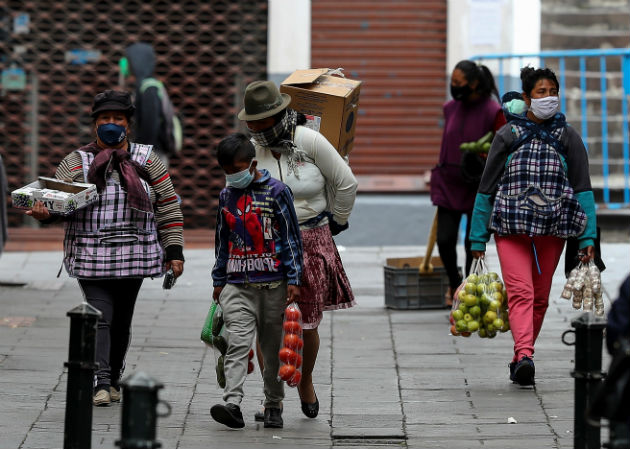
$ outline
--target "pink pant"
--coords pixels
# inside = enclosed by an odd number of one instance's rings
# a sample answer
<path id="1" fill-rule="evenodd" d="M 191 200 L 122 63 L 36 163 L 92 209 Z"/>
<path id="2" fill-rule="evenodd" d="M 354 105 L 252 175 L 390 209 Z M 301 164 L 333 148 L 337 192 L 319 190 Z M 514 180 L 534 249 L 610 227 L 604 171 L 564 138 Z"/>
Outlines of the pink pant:
<path id="1" fill-rule="evenodd" d="M 514 342 L 514 362 L 525 356 L 532 358 L 534 351 L 534 344 L 540 331 L 548 305 L 548 299 L 553 276 L 563 250 L 565 240 L 554 236 L 540 236 L 530 237 L 523 235 L 499 236 L 495 235 L 495 239 L 503 278 L 508 295 L 509 318 L 510 326 Z M 541 273 L 539 274 L 532 243 L 534 244 Z"/>

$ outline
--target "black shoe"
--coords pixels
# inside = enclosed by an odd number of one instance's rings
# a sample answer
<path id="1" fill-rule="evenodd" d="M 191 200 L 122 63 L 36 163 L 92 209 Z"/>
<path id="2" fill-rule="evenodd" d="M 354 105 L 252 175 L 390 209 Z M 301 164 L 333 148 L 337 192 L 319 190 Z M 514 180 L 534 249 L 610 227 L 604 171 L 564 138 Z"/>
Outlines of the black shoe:
<path id="1" fill-rule="evenodd" d="M 509 367 L 510 375 L 510 380 L 514 383 L 516 383 L 516 379 L 514 377 L 514 373 L 517 363 L 518 362 L 510 362 L 508 366 Z"/>
<path id="2" fill-rule="evenodd" d="M 519 385 L 524 386 L 533 386 L 535 383 L 534 379 L 535 373 L 535 368 L 534 363 L 531 358 L 524 356 L 516 365 L 514 371 L 514 379 Z"/>
<path id="3" fill-rule="evenodd" d="M 265 408 L 264 415 L 264 428 L 283 428 L 282 410 L 279 408 Z"/>
<path id="4" fill-rule="evenodd" d="M 240 407 L 234 404 L 228 403 L 224 405 L 218 404 L 213 406 L 210 410 L 211 415 L 214 420 L 231 428 L 243 428 L 245 424 L 243 418 Z"/>
<path id="5" fill-rule="evenodd" d="M 301 402 L 301 408 L 304 415 L 310 418 L 314 418 L 317 417 L 319 410 L 319 402 L 316 395 L 316 401 L 313 403 L 309 403 L 302 401 Z"/>
<path id="6" fill-rule="evenodd" d="M 254 418 L 256 422 L 264 422 L 265 412 L 264 414 L 265 408 L 263 407 L 262 411 L 259 411 L 255 413 Z M 281 405 L 280 411 L 283 412 L 283 408 Z"/>

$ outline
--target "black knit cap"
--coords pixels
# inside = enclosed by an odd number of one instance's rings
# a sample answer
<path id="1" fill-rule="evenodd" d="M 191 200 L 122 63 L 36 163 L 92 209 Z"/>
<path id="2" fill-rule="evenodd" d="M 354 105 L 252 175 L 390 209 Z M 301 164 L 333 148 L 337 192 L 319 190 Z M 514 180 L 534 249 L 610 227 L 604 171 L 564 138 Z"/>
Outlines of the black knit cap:
<path id="1" fill-rule="evenodd" d="M 99 113 L 105 111 L 124 111 L 128 118 L 134 114 L 135 108 L 131 99 L 131 95 L 127 91 L 107 90 L 100 93 L 95 96 L 93 102 L 91 116 L 95 119 Z"/>

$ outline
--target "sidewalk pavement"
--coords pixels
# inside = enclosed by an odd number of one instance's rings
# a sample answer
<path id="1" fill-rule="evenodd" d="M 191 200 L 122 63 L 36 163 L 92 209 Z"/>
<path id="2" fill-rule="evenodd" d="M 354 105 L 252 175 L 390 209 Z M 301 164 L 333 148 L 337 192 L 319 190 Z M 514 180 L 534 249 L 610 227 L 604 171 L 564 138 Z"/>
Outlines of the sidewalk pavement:
<path id="1" fill-rule="evenodd" d="M 560 269 L 555 274 L 548 314 L 536 347 L 537 387 L 525 389 L 509 383 L 507 364 L 511 358 L 512 342 L 508 333 L 489 340 L 449 336 L 447 310 L 389 310 L 384 308 L 383 266 L 386 258 L 423 255 L 424 247 L 352 247 L 340 251 L 356 296 L 358 307 L 326 314 L 320 328 L 321 346 L 314 377 L 321 412 L 315 420 L 302 415 L 296 389 L 286 388 L 284 407 L 284 429 L 266 429 L 252 419 L 262 400 L 262 382 L 258 371 L 248 377 L 242 408 L 247 426 L 242 430 L 231 430 L 211 420 L 209 409 L 222 398 L 216 383 L 213 352 L 198 339 L 210 300 L 210 270 L 214 252 L 210 249 L 187 250 L 185 274 L 171 291 L 162 291 L 160 280 L 146 280 L 140 293 L 133 325 L 133 338 L 127 361 L 127 374 L 143 370 L 165 384 L 159 395 L 172 406 L 171 416 L 158 419 L 157 439 L 167 448 L 279 447 L 284 448 L 381 447 L 468 448 L 573 448 L 573 347 L 565 346 L 559 339 L 577 313 L 559 296 L 565 279 Z M 61 260 L 60 251 L 46 252 L 5 252 L 0 258 L 0 448 L 57 448 L 63 446 L 67 353 L 69 320 L 65 313 L 82 301 L 76 282 L 65 275 L 55 279 Z M 602 244 L 607 269 L 602 276 L 607 308 L 628 272 L 629 244 Z M 111 448 L 120 437 L 121 405 L 94 409 L 92 443 L 93 448 Z M 491 270 L 499 271 L 495 247 L 488 247 L 487 262 Z M 510 416 L 518 423 L 507 424 Z M 608 435 L 602 429 L 602 442 Z"/>

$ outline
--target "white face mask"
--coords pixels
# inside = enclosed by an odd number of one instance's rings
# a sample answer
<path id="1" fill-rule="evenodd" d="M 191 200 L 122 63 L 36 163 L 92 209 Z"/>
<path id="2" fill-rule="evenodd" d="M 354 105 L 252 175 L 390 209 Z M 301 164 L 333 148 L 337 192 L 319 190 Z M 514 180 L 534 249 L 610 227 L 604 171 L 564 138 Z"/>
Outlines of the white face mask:
<path id="1" fill-rule="evenodd" d="M 558 112 L 559 106 L 559 96 L 549 96 L 542 98 L 531 98 L 531 104 L 530 109 L 533 114 L 538 118 L 544 120 L 548 119 L 552 117 Z"/>

